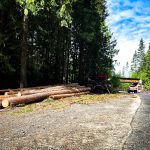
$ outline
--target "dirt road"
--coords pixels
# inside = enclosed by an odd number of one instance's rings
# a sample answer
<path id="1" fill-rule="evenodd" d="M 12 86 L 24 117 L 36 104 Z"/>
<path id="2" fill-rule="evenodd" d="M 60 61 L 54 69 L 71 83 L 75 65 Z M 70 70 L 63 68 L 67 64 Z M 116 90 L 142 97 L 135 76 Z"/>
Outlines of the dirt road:
<path id="1" fill-rule="evenodd" d="M 127 96 L 122 96 L 116 99 L 96 102 L 92 104 L 87 105 L 79 104 L 74 104 L 69 107 L 62 109 L 45 109 L 38 111 L 31 112 L 16 116 L 10 115 L 11 109 L 5 110 L 0 110 L 0 150 L 65 150 L 122 150 L 123 145 L 131 131 L 131 126 L 130 124 L 135 113 L 140 104 L 140 100 L 137 96 L 129 95 Z"/>

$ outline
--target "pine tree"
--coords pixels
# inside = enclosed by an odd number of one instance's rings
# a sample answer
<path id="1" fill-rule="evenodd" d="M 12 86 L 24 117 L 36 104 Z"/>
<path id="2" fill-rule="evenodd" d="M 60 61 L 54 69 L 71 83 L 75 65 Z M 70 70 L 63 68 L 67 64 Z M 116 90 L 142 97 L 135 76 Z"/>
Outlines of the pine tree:
<path id="1" fill-rule="evenodd" d="M 145 89 L 146 88 L 150 90 L 150 43 L 149 46 L 148 50 L 145 55 L 145 60 L 144 64 L 143 69 L 141 72 L 142 76 L 142 79 L 144 82 Z"/>
<path id="2" fill-rule="evenodd" d="M 150 45 L 149 43 L 149 47 L 147 52 L 145 56 L 145 65 L 144 68 L 145 66 L 145 71 L 150 81 Z"/>
<path id="3" fill-rule="evenodd" d="M 145 45 L 143 39 L 141 38 L 139 45 L 139 47 L 137 51 L 137 55 L 138 65 L 138 71 L 139 73 L 142 69 L 143 70 L 144 61 L 145 53 Z"/>
<path id="4" fill-rule="evenodd" d="M 0 65 L 1 87 L 14 87 L 19 86 L 23 87 L 27 85 L 31 86 L 62 83 L 75 82 L 85 83 L 89 76 L 102 73 L 111 73 L 113 66 L 113 58 L 118 50 L 115 49 L 116 44 L 116 40 L 114 40 L 110 31 L 106 23 L 107 14 L 106 0 L 73 0 L 57 1 L 53 0 L 49 1 L 41 0 L 36 1 L 32 0 L 4 0 L 0 2 Z"/>
<path id="5" fill-rule="evenodd" d="M 138 55 L 136 50 L 135 52 L 132 59 L 131 66 L 131 72 L 137 72 L 138 70 Z"/>
<path id="6" fill-rule="evenodd" d="M 112 35 L 109 30 L 108 27 L 105 22 L 106 21 L 106 17 L 108 16 L 106 8 L 106 1 L 104 0 L 95 0 L 91 1 L 81 0 L 76 2 L 73 6 L 73 35 L 76 36 L 72 39 L 76 39 L 76 42 L 78 46 L 76 47 L 79 51 L 79 83 L 83 83 L 87 80 L 88 76 L 93 75 L 99 73 L 106 73 L 111 72 L 109 71 L 113 69 L 113 59 L 114 55 L 119 51 L 115 49 L 116 44 L 116 40 L 112 40 Z"/>

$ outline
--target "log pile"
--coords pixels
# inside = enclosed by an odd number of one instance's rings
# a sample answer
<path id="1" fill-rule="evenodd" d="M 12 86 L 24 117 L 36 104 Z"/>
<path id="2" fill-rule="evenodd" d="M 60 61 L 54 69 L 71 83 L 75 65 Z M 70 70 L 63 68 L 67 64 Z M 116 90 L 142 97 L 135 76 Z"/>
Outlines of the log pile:
<path id="1" fill-rule="evenodd" d="M 3 95 L 0 95 L 0 107 L 17 106 L 15 105 L 21 104 L 25 104 L 33 102 L 37 102 L 45 99 L 51 97 L 49 98 L 58 99 L 74 96 L 77 96 L 87 94 L 90 92 L 90 88 L 84 86 L 80 86 L 77 84 L 69 84 L 67 85 L 51 86 L 35 87 L 29 88 L 17 89 L 11 90 L 13 89 L 0 90 L 0 93 L 3 93 Z"/>

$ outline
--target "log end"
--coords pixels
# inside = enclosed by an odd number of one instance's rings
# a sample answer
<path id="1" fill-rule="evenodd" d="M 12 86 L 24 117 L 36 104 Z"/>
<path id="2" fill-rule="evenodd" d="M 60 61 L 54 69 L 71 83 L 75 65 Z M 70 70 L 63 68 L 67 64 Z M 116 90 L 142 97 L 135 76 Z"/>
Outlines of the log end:
<path id="1" fill-rule="evenodd" d="M 18 92 L 16 95 L 17 97 L 21 97 L 21 92 Z"/>
<path id="2" fill-rule="evenodd" d="M 6 99 L 2 101 L 2 106 L 5 108 L 9 106 L 9 101 Z"/>
<path id="3" fill-rule="evenodd" d="M 6 91 L 4 95 L 7 96 L 8 95 L 8 91 L 7 93 Z"/>

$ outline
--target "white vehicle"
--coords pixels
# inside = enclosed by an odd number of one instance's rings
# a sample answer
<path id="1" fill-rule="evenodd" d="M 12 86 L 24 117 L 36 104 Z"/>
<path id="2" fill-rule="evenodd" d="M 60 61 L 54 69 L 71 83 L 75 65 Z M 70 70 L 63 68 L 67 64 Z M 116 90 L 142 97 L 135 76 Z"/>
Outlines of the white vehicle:
<path id="1" fill-rule="evenodd" d="M 133 83 L 130 87 L 129 85 L 128 92 L 128 93 L 132 92 L 137 93 L 141 91 L 141 86 L 137 83 Z"/>

